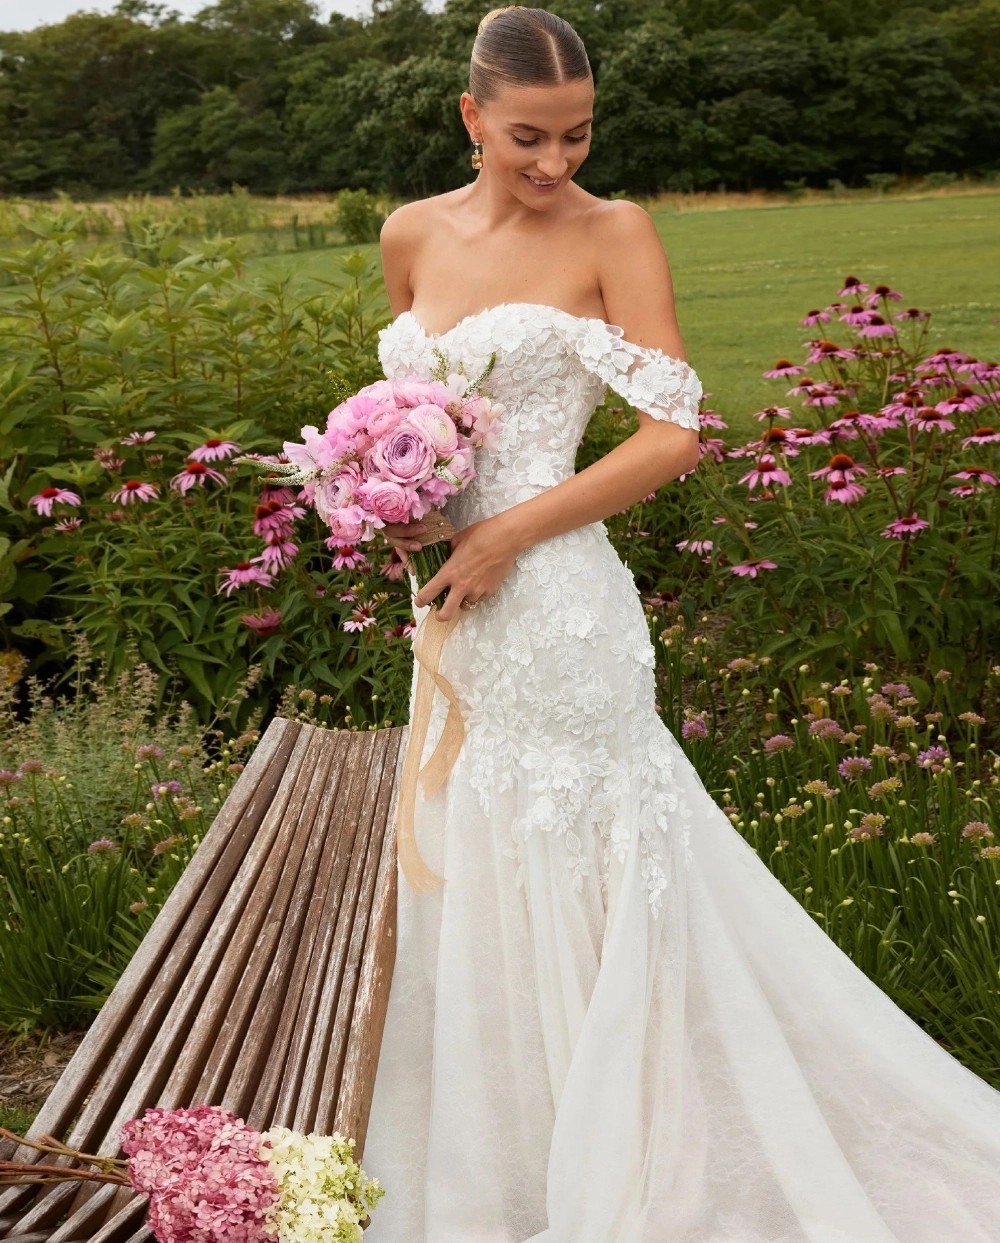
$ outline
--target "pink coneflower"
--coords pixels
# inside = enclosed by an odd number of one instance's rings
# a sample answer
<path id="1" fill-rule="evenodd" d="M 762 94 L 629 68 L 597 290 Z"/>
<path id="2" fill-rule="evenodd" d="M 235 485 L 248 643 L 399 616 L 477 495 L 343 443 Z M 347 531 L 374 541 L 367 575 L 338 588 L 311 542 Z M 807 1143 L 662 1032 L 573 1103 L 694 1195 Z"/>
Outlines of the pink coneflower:
<path id="1" fill-rule="evenodd" d="M 870 318 L 867 323 L 860 325 L 858 331 L 860 336 L 868 338 L 874 338 L 894 336 L 896 331 L 894 327 L 878 314 L 870 313 Z"/>
<path id="2" fill-rule="evenodd" d="M 832 317 L 827 311 L 816 309 L 811 309 L 800 321 L 800 325 L 806 327 L 811 327 L 823 323 L 830 322 Z"/>
<path id="3" fill-rule="evenodd" d="M 800 449 L 792 429 L 775 426 L 771 426 L 763 430 L 759 445 L 768 448 L 775 446 L 788 456 L 794 457 L 799 455 Z"/>
<path id="4" fill-rule="evenodd" d="M 147 443 L 156 437 L 156 431 L 145 431 L 143 432 L 133 432 L 119 442 L 121 445 L 130 446 L 134 446 Z"/>
<path id="5" fill-rule="evenodd" d="M 930 313 L 922 311 L 916 308 L 908 308 L 907 310 L 897 313 L 895 319 L 902 321 L 923 321 L 929 319 Z"/>
<path id="6" fill-rule="evenodd" d="M 708 410 L 702 410 L 699 417 L 702 428 L 712 428 L 722 430 L 727 429 L 728 425 L 722 417 L 717 412 Z"/>
<path id="7" fill-rule="evenodd" d="M 824 493 L 824 502 L 828 504 L 832 503 L 853 504 L 860 500 L 868 490 L 861 484 L 848 482 L 832 484 Z"/>
<path id="8" fill-rule="evenodd" d="M 830 485 L 839 485 L 850 482 L 858 475 L 864 475 L 868 473 L 867 468 L 859 464 L 849 454 L 837 453 L 830 458 L 827 466 L 810 472 L 810 477 L 826 479 Z"/>
<path id="9" fill-rule="evenodd" d="M 102 468 L 110 472 L 118 470 L 125 464 L 123 459 L 117 456 L 112 448 L 97 448 L 93 450 L 93 457 L 98 461 Z"/>
<path id="10" fill-rule="evenodd" d="M 880 300 L 891 301 L 902 301 L 902 295 L 883 284 L 877 284 L 864 300 L 868 306 L 873 308 L 877 306 Z"/>
<path id="11" fill-rule="evenodd" d="M 812 386 L 803 401 L 804 406 L 826 407 L 838 404 L 842 399 L 840 386 L 820 383 Z"/>
<path id="12" fill-rule="evenodd" d="M 38 494 L 30 498 L 29 503 L 35 508 L 37 515 L 52 516 L 52 509 L 54 504 L 63 504 L 77 507 L 82 504 L 80 496 L 72 491 L 56 487 L 49 487 L 44 489 Z"/>
<path id="13" fill-rule="evenodd" d="M 790 360 L 783 358 L 779 358 L 776 362 L 773 367 L 763 373 L 763 378 L 782 378 L 788 376 L 794 376 L 802 374 L 805 370 L 804 366 L 796 365 Z"/>
<path id="14" fill-rule="evenodd" d="M 984 426 L 978 428 L 969 436 L 962 440 L 962 447 L 966 448 L 972 445 L 977 445 L 996 442 L 1000 441 L 1000 433 L 990 426 Z"/>
<path id="15" fill-rule="evenodd" d="M 131 480 L 124 483 L 118 491 L 112 494 L 111 499 L 120 504 L 125 505 L 136 502 L 148 502 L 157 499 L 159 494 L 157 486 L 151 483 L 147 483 Z"/>
<path id="16" fill-rule="evenodd" d="M 361 604 L 352 611 L 350 618 L 344 621 L 342 627 L 346 631 L 362 631 L 376 623 L 376 619 L 367 604 Z"/>
<path id="17" fill-rule="evenodd" d="M 215 482 L 225 484 L 225 477 L 219 472 L 196 461 L 189 461 L 182 470 L 170 480 L 170 487 L 184 494 L 196 485 L 203 487 L 207 478 L 211 478 Z"/>
<path id="18" fill-rule="evenodd" d="M 853 327 L 860 327 L 869 323 L 875 314 L 874 312 L 861 305 L 854 305 L 839 316 L 841 321 Z"/>
<path id="19" fill-rule="evenodd" d="M 275 502 L 281 505 L 290 504 L 296 499 L 296 493 L 294 489 L 287 486 L 280 481 L 265 481 L 260 484 L 261 490 L 259 504 L 266 504 Z"/>
<path id="20" fill-rule="evenodd" d="M 350 569 L 363 568 L 368 565 L 368 560 L 364 552 L 355 546 L 341 543 L 334 537 L 330 537 L 325 540 L 326 547 L 335 553 L 333 560 L 333 566 L 337 569 Z"/>
<path id="21" fill-rule="evenodd" d="M 229 595 L 236 589 L 253 584 L 267 588 L 272 586 L 273 578 L 271 574 L 250 562 L 242 562 L 231 568 L 222 568 L 217 572 L 228 577 L 219 585 L 217 592 Z"/>
<path id="22" fill-rule="evenodd" d="M 857 349 L 842 347 L 836 342 L 824 339 L 807 342 L 810 347 L 810 353 L 806 360 L 809 365 L 828 359 L 852 360 L 858 357 Z"/>
<path id="23" fill-rule="evenodd" d="M 224 460 L 239 452 L 239 447 L 236 443 L 219 439 L 209 439 L 189 453 L 189 458 L 195 462 L 218 461 Z"/>
<path id="24" fill-rule="evenodd" d="M 978 494 L 987 488 L 1000 486 L 1000 477 L 985 468 L 979 467 L 969 467 L 964 470 L 953 474 L 951 478 L 965 481 L 961 484 L 952 486 L 953 493 L 960 497 L 967 497 Z"/>
<path id="25" fill-rule="evenodd" d="M 54 526 L 54 530 L 65 533 L 77 531 L 82 527 L 83 523 L 82 519 L 76 517 L 59 520 Z"/>
<path id="26" fill-rule="evenodd" d="M 947 414 L 960 413 L 973 413 L 988 402 L 986 395 L 979 393 L 965 385 L 960 385 L 955 390 L 951 397 L 944 399 L 937 403 L 936 408 L 943 413 Z"/>
<path id="27" fill-rule="evenodd" d="M 901 518 L 889 524 L 881 533 L 883 537 L 903 540 L 911 538 L 930 525 L 927 521 L 920 518 L 914 513 L 906 517 Z"/>
<path id="28" fill-rule="evenodd" d="M 935 431 L 946 432 L 955 430 L 955 425 L 949 418 L 938 409 L 925 406 L 907 414 L 907 421 L 920 431 L 927 432 Z"/>
<path id="29" fill-rule="evenodd" d="M 714 542 L 710 539 L 686 539 L 680 541 L 675 544 L 676 548 L 681 551 L 690 551 L 700 556 L 704 556 L 710 553 L 714 546 Z"/>
<path id="30" fill-rule="evenodd" d="M 811 392 L 814 387 L 816 382 L 809 376 L 803 376 L 796 385 L 787 391 L 787 395 L 792 396 L 799 396 L 806 395 Z"/>
<path id="31" fill-rule="evenodd" d="M 905 468 L 901 466 L 883 466 L 877 468 L 875 474 L 881 478 L 885 478 L 902 475 L 905 475 L 907 472 Z"/>
<path id="32" fill-rule="evenodd" d="M 261 563 L 269 573 L 275 573 L 284 569 L 293 561 L 299 550 L 299 546 L 293 542 L 279 535 L 269 537 L 261 554 L 250 559 L 255 563 Z"/>
<path id="33" fill-rule="evenodd" d="M 277 631 L 282 621 L 282 614 L 280 610 L 272 609 L 266 609 L 257 614 L 249 614 L 241 615 L 240 622 L 262 637 L 267 637 Z"/>
<path id="34" fill-rule="evenodd" d="M 858 297 L 868 291 L 869 287 L 868 285 L 852 275 L 847 275 L 844 279 L 844 283 L 843 288 L 839 291 L 839 296 L 844 297 L 849 296 L 854 297 Z"/>
<path id="35" fill-rule="evenodd" d="M 780 418 L 787 419 L 791 417 L 791 411 L 787 408 L 773 406 L 769 406 L 755 413 L 753 417 L 759 422 L 769 421 Z"/>
<path id="36" fill-rule="evenodd" d="M 792 481 L 789 473 L 776 465 L 774 458 L 768 455 L 762 455 L 758 460 L 754 469 L 738 479 L 740 483 L 748 482 L 748 487 L 751 492 L 759 486 L 767 488 L 776 484 L 785 487 L 790 486 Z"/>
<path id="37" fill-rule="evenodd" d="M 285 504 L 278 501 L 268 501 L 256 506 L 254 520 L 252 525 L 254 533 L 263 538 L 278 536 L 284 538 L 291 534 L 295 520 L 305 515 L 304 507 Z"/>
<path id="38" fill-rule="evenodd" d="M 755 560 L 744 563 L 731 566 L 730 569 L 732 573 L 738 576 L 756 578 L 760 571 L 765 570 L 777 569 L 776 563 L 768 560 Z"/>

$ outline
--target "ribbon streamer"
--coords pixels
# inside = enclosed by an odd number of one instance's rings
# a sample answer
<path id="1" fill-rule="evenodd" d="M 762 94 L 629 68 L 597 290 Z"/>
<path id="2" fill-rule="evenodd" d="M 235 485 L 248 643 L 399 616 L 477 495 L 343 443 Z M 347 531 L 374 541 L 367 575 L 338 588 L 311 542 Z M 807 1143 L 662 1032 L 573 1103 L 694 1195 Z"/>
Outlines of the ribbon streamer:
<path id="1" fill-rule="evenodd" d="M 452 767 L 464 740 L 465 728 L 456 694 L 451 684 L 438 670 L 443 643 L 462 616 L 458 612 L 446 623 L 439 619 L 437 606 L 432 606 L 421 622 L 413 641 L 414 657 L 417 663 L 417 677 L 414 702 L 396 812 L 397 855 L 404 875 L 414 892 L 431 892 L 446 882 L 428 867 L 419 853 L 414 832 L 414 810 L 418 776 L 421 780 L 425 798 L 431 796 L 441 787 Z M 422 769 L 418 767 L 427 735 L 435 685 L 449 701 L 448 711 L 438 744 Z"/>

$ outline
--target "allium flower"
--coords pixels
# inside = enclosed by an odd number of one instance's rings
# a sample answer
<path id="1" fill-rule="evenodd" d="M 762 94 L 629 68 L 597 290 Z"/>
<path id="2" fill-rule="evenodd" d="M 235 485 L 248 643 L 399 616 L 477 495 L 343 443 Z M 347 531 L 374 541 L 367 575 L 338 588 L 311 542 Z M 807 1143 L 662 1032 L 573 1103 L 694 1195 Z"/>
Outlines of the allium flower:
<path id="1" fill-rule="evenodd" d="M 8 788 L 14 785 L 22 779 L 21 774 L 10 770 L 0 769 L 0 788 Z"/>
<path id="2" fill-rule="evenodd" d="M 934 844 L 936 840 L 936 835 L 929 832 L 918 832 L 911 835 L 909 839 L 912 844 L 923 847 L 928 847 Z"/>
<path id="3" fill-rule="evenodd" d="M 41 775 L 46 773 L 46 766 L 41 760 L 30 759 L 21 762 L 18 767 L 18 772 L 21 776 L 30 775 Z"/>
<path id="4" fill-rule="evenodd" d="M 700 740 L 708 737 L 708 729 L 704 719 L 700 716 L 692 716 L 683 721 L 681 727 L 682 737 L 686 740 L 696 739 Z"/>
<path id="5" fill-rule="evenodd" d="M 93 854 L 113 852 L 118 849 L 117 844 L 107 837 L 94 840 L 87 846 L 87 854 Z"/>
<path id="6" fill-rule="evenodd" d="M 962 447 L 967 448 L 973 445 L 978 445 L 988 443 L 1000 442 L 1000 433 L 991 426 L 983 426 L 978 428 L 969 436 L 962 440 Z"/>
<path id="7" fill-rule="evenodd" d="M 82 504 L 81 496 L 72 491 L 56 487 L 49 487 L 44 489 L 38 494 L 30 498 L 29 502 L 35 509 L 37 514 L 51 517 L 53 504 L 63 504 L 78 507 Z"/>
<path id="8" fill-rule="evenodd" d="M 777 569 L 776 563 L 768 560 L 755 560 L 744 563 L 731 566 L 730 571 L 737 576 L 744 577 L 756 578 L 759 571 L 767 569 Z"/>
<path id="9" fill-rule="evenodd" d="M 219 569 L 219 573 L 227 576 L 217 589 L 217 593 L 224 593 L 228 596 L 236 589 L 253 584 L 266 588 L 272 587 L 273 583 L 273 576 L 262 568 L 249 562 L 241 562 L 231 569 L 226 567 Z"/>
<path id="10" fill-rule="evenodd" d="M 175 780 L 170 780 L 163 782 L 153 782 L 150 787 L 155 801 L 159 801 L 162 798 L 168 795 L 182 794 L 182 787 L 179 781 Z"/>
<path id="11" fill-rule="evenodd" d="M 874 836 L 883 836 L 886 817 L 880 813 L 870 812 L 863 815 L 859 824 L 852 829 L 850 835 L 853 840 L 867 840 Z"/>
<path id="12" fill-rule="evenodd" d="M 156 744 L 141 744 L 136 747 L 136 761 L 143 762 L 153 759 L 163 758 L 166 752 Z"/>
<path id="13" fill-rule="evenodd" d="M 886 682 L 881 685 L 881 693 L 889 696 L 895 699 L 908 698 L 912 693 L 911 689 L 906 683 L 896 683 Z"/>
<path id="14" fill-rule="evenodd" d="M 186 840 L 182 834 L 174 834 L 155 843 L 151 849 L 152 856 L 159 856 Z"/>
<path id="15" fill-rule="evenodd" d="M 117 492 L 113 493 L 111 499 L 120 504 L 125 505 L 135 502 L 148 502 L 158 498 L 159 492 L 155 484 L 131 480 L 124 483 Z"/>
<path id="16" fill-rule="evenodd" d="M 959 714 L 959 719 L 965 723 L 980 727 L 986 724 L 986 718 L 972 711 L 967 711 Z"/>
<path id="17" fill-rule="evenodd" d="M 134 446 L 147 443 L 153 439 L 158 434 L 154 431 L 137 432 L 130 433 L 130 434 L 119 442 L 120 444 L 128 446 Z"/>
<path id="18" fill-rule="evenodd" d="M 184 494 L 195 485 L 204 486 L 206 479 L 210 478 L 216 482 L 222 484 L 226 483 L 225 476 L 219 472 L 196 461 L 189 461 L 182 470 L 170 480 L 170 487 Z"/>
<path id="19" fill-rule="evenodd" d="M 775 734 L 765 740 L 763 745 L 764 751 L 768 754 L 772 754 L 790 751 L 795 748 L 795 740 L 789 736 L 782 734 Z"/>
<path id="20" fill-rule="evenodd" d="M 902 780 L 897 776 L 893 775 L 874 783 L 868 787 L 868 793 L 871 798 L 876 799 L 887 797 L 899 791 L 902 786 Z"/>
<path id="21" fill-rule="evenodd" d="M 844 758 L 838 765 L 838 771 L 844 778 L 851 778 L 860 776 L 871 769 L 871 760 L 865 756 L 850 756 Z"/>
<path id="22" fill-rule="evenodd" d="M 923 530 L 929 527 L 929 522 L 920 518 L 915 513 L 906 517 L 896 520 L 888 525 L 881 533 L 884 538 L 903 539 L 908 539 L 913 537 Z"/>
<path id="23" fill-rule="evenodd" d="M 280 626 L 282 619 L 282 614 L 280 610 L 272 609 L 266 609 L 257 614 L 249 614 L 241 615 L 240 621 L 246 626 L 262 637 L 266 637 L 276 632 Z"/>
<path id="24" fill-rule="evenodd" d="M 804 784 L 803 791 L 810 795 L 821 797 L 828 799 L 835 797 L 838 792 L 835 788 L 829 786 L 827 782 L 821 779 L 814 779 Z"/>
<path id="25" fill-rule="evenodd" d="M 838 722 L 831 718 L 822 717 L 812 720 L 809 724 L 808 729 L 809 735 L 825 739 L 839 740 L 843 735 L 844 731 Z"/>
<path id="26" fill-rule="evenodd" d="M 239 452 L 239 446 L 233 442 L 217 439 L 208 439 L 201 445 L 192 450 L 189 455 L 190 459 L 197 462 L 218 461 L 224 460 Z"/>
<path id="27" fill-rule="evenodd" d="M 928 769 L 933 772 L 943 771 L 945 766 L 944 761 L 950 758 L 948 750 L 942 746 L 934 745 L 918 753 L 917 762 L 920 766 Z"/>
<path id="28" fill-rule="evenodd" d="M 993 831 L 985 822 L 979 821 L 971 821 L 966 823 L 961 832 L 961 837 L 968 840 L 979 841 L 993 836 Z"/>
<path id="29" fill-rule="evenodd" d="M 726 668 L 730 673 L 740 674 L 756 672 L 759 667 L 759 663 L 746 657 L 736 657 L 727 662 Z"/>

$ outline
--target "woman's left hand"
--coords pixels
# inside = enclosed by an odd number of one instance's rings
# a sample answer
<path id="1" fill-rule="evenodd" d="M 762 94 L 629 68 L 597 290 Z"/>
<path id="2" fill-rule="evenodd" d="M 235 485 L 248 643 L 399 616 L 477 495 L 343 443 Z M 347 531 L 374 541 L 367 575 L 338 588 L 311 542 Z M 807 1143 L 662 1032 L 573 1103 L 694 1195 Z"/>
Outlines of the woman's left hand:
<path id="1" fill-rule="evenodd" d="M 516 558 L 523 549 L 501 514 L 473 523 L 457 531 L 451 540 L 451 553 L 442 567 L 420 589 L 414 597 L 414 604 L 420 606 L 429 603 L 445 588 L 451 588 L 437 611 L 438 620 L 448 621 L 458 613 L 463 599 L 473 603 L 494 594 L 513 567 Z"/>

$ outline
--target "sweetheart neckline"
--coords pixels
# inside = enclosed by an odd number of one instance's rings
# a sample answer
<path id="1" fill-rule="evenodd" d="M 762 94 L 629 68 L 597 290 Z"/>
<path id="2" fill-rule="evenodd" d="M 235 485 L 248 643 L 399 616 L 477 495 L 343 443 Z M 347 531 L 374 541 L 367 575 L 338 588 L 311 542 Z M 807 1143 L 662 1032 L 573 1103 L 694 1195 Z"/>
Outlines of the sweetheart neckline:
<path id="1" fill-rule="evenodd" d="M 463 317 L 444 332 L 433 332 L 426 329 L 414 312 L 408 308 L 400 313 L 393 322 L 408 316 L 427 340 L 442 340 L 465 324 L 476 320 L 491 312 L 506 308 L 520 307 L 531 309 L 543 309 L 583 323 L 598 323 L 607 328 L 617 328 L 624 336 L 624 330 L 619 326 L 611 324 L 597 316 L 582 316 L 576 315 L 552 304 L 527 301 L 504 301 L 484 308 Z"/>

